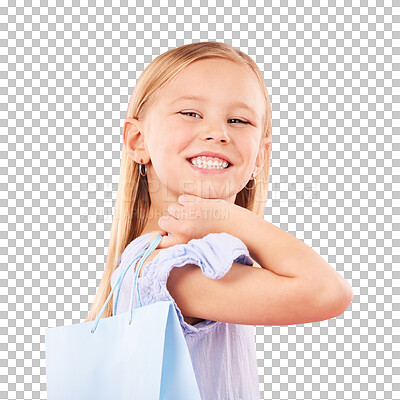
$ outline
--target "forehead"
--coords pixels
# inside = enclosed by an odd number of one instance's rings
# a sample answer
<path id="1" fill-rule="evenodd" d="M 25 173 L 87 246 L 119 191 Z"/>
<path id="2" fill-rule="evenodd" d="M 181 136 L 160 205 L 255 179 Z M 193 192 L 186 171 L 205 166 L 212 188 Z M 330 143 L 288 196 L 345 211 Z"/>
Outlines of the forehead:
<path id="1" fill-rule="evenodd" d="M 164 106 L 178 105 L 182 102 L 186 103 L 191 102 L 211 104 L 217 106 L 233 106 L 247 108 L 253 111 L 256 115 L 260 116 L 264 107 L 263 93 L 262 93 L 259 82 L 254 72 L 250 67 L 229 60 L 217 59 L 207 59 L 195 61 L 184 69 L 161 88 L 158 98 L 160 103 Z"/>

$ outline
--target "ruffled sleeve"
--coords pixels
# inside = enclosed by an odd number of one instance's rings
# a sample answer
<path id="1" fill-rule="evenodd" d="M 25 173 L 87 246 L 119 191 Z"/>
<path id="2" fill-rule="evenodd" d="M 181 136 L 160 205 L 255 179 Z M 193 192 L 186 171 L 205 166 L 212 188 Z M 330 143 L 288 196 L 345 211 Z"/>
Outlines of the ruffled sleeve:
<path id="1" fill-rule="evenodd" d="M 193 325 L 188 324 L 184 321 L 182 313 L 175 301 L 167 289 L 166 283 L 171 270 L 175 267 L 180 267 L 187 264 L 193 264 L 200 267 L 204 275 L 212 279 L 219 279 L 225 276 L 234 262 L 253 266 L 253 262 L 249 255 L 247 247 L 241 240 L 227 233 L 211 233 L 200 239 L 192 239 L 186 244 L 180 244 L 161 250 L 152 261 L 145 265 L 143 272 L 143 277 L 141 283 L 141 295 L 142 305 L 146 305 L 161 301 L 172 301 L 177 312 L 177 314 L 185 335 L 190 335 L 204 333 L 208 331 L 220 323 L 219 321 L 205 320 Z"/>

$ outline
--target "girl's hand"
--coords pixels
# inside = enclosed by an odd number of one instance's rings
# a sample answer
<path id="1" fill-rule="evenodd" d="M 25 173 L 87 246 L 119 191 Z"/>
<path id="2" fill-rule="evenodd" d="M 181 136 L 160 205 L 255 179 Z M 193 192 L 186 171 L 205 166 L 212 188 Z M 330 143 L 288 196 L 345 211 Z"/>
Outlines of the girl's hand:
<path id="1" fill-rule="evenodd" d="M 207 199 L 189 194 L 185 194 L 178 197 L 178 203 L 170 204 L 168 208 L 169 215 L 161 217 L 159 220 L 160 231 L 153 231 L 154 237 L 160 232 L 163 237 L 157 248 L 166 248 L 178 244 L 186 244 L 192 239 L 202 238 L 210 233 L 217 233 L 226 232 L 229 220 L 231 218 L 230 214 L 234 205 L 222 199 Z M 167 236 L 168 231 L 171 235 Z"/>
<path id="2" fill-rule="evenodd" d="M 168 233 L 164 230 L 161 229 L 157 230 L 151 232 L 150 240 L 150 244 L 158 234 L 161 234 L 164 238 L 164 236 L 168 236 Z M 161 242 L 160 242 L 156 249 L 159 249 L 160 247 Z"/>

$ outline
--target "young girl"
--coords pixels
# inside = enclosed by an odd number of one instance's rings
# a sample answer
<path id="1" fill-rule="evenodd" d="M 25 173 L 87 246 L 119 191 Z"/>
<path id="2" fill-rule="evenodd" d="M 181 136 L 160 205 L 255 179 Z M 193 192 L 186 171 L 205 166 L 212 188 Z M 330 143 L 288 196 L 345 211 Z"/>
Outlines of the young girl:
<path id="1" fill-rule="evenodd" d="M 272 128 L 270 99 L 262 75 L 254 61 L 244 53 L 221 42 L 198 42 L 172 49 L 154 59 L 141 75 L 130 100 L 124 126 L 121 171 L 106 267 L 94 302 L 86 321 L 95 319 L 125 266 L 160 233 L 163 237 L 158 247 L 146 260 L 139 275 L 138 284 L 142 306 L 161 301 L 173 300 L 189 348 L 202 399 L 247 400 L 260 399 L 253 325 L 282 325 L 301 324 L 333 318 L 343 313 L 352 301 L 353 294 L 350 285 L 311 248 L 290 234 L 263 219 L 267 195 Z M 123 281 L 117 305 L 117 314 L 128 311 L 132 289 L 134 270 L 132 265 Z M 110 301 L 101 318 L 112 316 L 112 305 Z"/>

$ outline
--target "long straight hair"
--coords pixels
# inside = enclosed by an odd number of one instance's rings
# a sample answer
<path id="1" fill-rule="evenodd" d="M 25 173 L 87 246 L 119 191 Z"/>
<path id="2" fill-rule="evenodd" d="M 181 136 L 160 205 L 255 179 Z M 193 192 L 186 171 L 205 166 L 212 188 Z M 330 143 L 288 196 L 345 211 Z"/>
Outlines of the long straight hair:
<path id="1" fill-rule="evenodd" d="M 166 84 L 190 64 L 200 59 L 219 58 L 230 60 L 249 67 L 254 71 L 264 95 L 265 109 L 262 119 L 262 137 L 271 138 L 272 132 L 271 105 L 269 95 L 262 75 L 255 61 L 242 51 L 222 42 L 209 41 L 191 43 L 169 50 L 155 58 L 144 70 L 138 80 L 130 99 L 126 116 L 140 120 L 146 116 L 153 103 L 159 88 Z M 151 202 L 148 186 L 147 177 L 139 175 L 139 164 L 135 163 L 127 154 L 124 144 L 121 157 L 120 177 L 115 204 L 107 258 L 104 272 L 94 300 L 85 322 L 95 320 L 111 291 L 111 275 L 117 267 L 119 258 L 126 247 L 131 241 L 140 236 L 147 223 Z M 268 150 L 266 161 L 261 171 L 256 178 L 256 185 L 250 190 L 245 187 L 236 195 L 235 204 L 250 210 L 263 219 L 265 204 L 267 199 L 271 150 L 271 145 Z M 112 298 L 104 310 L 101 318 L 106 318 L 112 316 Z M 250 180 L 246 185 L 254 186 L 254 182 Z"/>

